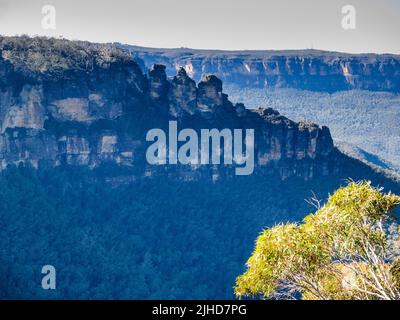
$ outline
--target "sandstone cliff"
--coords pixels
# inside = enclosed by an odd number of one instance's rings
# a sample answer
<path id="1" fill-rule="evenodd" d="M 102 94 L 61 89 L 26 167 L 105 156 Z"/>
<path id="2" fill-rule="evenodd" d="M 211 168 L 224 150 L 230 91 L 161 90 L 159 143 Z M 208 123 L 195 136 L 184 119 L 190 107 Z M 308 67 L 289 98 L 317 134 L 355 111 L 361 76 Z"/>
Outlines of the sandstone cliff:
<path id="1" fill-rule="evenodd" d="M 204 76 L 198 84 L 188 75 L 187 68 L 180 68 L 172 79 L 167 78 L 166 66 L 155 64 L 145 76 L 130 55 L 112 46 L 52 39 L 20 37 L 12 38 L 2 37 L 0 41 L 0 154 L 1 169 L 12 163 L 28 162 L 34 165 L 83 165 L 93 167 L 108 163 L 134 168 L 137 176 L 151 176 L 159 172 L 176 173 L 178 177 L 185 179 L 195 179 L 205 170 L 218 177 L 229 173 L 229 168 L 210 166 L 206 169 L 195 166 L 158 167 L 148 165 L 144 158 L 146 143 L 145 138 L 147 130 L 155 127 L 166 128 L 170 119 L 176 120 L 181 128 L 235 128 L 243 129 L 250 128 L 255 130 L 256 174 L 280 173 L 281 177 L 298 176 L 307 179 L 317 175 L 325 175 L 338 170 L 335 160 L 338 152 L 334 147 L 328 128 L 309 123 L 296 123 L 280 115 L 277 111 L 267 108 L 251 111 L 242 104 L 232 104 L 223 92 L 222 81 L 213 75 Z"/>
<path id="2" fill-rule="evenodd" d="M 312 50 L 282 51 L 227 51 L 183 49 L 155 49 L 124 45 L 119 45 L 124 49 L 140 60 L 143 68 L 148 68 L 155 63 L 161 63 L 167 66 L 167 75 L 172 76 L 181 65 L 192 78 L 198 81 L 206 74 L 215 74 L 224 82 L 244 87 L 275 88 L 290 88 L 330 92 L 355 89 L 378 91 L 400 92 L 400 56 L 396 55 L 358 54 L 350 54 Z"/>

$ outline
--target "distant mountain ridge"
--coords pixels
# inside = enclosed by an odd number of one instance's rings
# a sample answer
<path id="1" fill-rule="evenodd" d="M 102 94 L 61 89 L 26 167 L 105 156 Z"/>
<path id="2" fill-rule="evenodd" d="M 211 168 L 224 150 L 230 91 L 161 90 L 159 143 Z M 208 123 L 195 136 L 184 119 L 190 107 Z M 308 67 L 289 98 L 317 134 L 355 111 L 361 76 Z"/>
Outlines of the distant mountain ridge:
<path id="1" fill-rule="evenodd" d="M 344 141 L 337 140 L 334 145 L 342 152 L 347 155 L 351 157 L 359 160 L 370 165 L 394 172 L 398 171 L 397 170 L 396 166 L 391 163 L 384 160 L 375 155 L 368 152 L 358 147 Z"/>
<path id="2" fill-rule="evenodd" d="M 172 76 L 180 66 L 184 67 L 189 76 L 198 81 L 206 74 L 214 74 L 225 82 L 245 87 L 270 88 L 294 88 L 304 90 L 331 92 L 356 89 L 378 91 L 400 92 L 400 56 L 391 54 L 352 54 L 314 50 L 264 51 L 260 50 L 236 51 L 210 50 L 201 50 L 181 48 L 173 49 L 161 49 L 117 44 L 121 48 L 130 52 L 136 59 L 140 59 L 142 68 L 149 68 L 156 63 L 161 63 L 167 66 L 167 75 Z"/>

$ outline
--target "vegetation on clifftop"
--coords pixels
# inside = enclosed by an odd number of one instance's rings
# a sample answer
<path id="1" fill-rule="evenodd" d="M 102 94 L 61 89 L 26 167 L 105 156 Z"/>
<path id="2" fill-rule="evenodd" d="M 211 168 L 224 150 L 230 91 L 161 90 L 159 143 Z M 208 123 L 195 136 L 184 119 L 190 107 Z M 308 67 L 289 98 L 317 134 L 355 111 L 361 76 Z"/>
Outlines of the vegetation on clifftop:
<path id="1" fill-rule="evenodd" d="M 69 70 L 92 71 L 96 66 L 106 68 L 111 64 L 119 61 L 124 62 L 133 61 L 130 55 L 117 48 L 111 44 L 100 44 L 83 41 L 71 41 L 64 39 L 41 37 L 17 36 L 19 37 L 0 37 L 0 50 L 2 59 L 11 63 L 15 69 L 27 75 L 41 74 L 56 75 L 64 71 Z"/>

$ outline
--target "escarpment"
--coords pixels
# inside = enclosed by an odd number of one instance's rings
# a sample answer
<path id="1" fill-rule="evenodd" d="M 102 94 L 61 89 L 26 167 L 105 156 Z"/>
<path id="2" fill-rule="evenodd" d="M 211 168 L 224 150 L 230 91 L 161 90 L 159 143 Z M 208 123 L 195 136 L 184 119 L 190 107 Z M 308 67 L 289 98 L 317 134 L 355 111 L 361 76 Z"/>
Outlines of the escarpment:
<path id="1" fill-rule="evenodd" d="M 204 74 L 213 74 L 219 77 L 225 83 L 241 87 L 270 88 L 290 88 L 313 91 L 332 92 L 357 89 L 362 90 L 400 92 L 400 56 L 387 54 L 351 54 L 313 50 L 261 51 L 227 51 L 184 49 L 156 49 L 125 45 L 119 45 L 125 50 L 129 52 L 141 62 L 143 68 L 148 68 L 155 63 L 162 63 L 166 66 L 167 74 L 172 77 L 177 69 L 183 66 L 191 78 L 199 81 Z"/>
<path id="2" fill-rule="evenodd" d="M 164 167 L 150 165 L 145 161 L 146 133 L 151 128 L 167 128 L 170 120 L 177 121 L 180 128 L 192 128 L 198 131 L 204 128 L 254 129 L 255 174 L 277 173 L 283 178 L 298 176 L 308 180 L 317 175 L 325 175 L 340 170 L 335 163 L 338 152 L 335 148 L 328 128 L 305 122 L 295 123 L 268 107 L 250 111 L 242 104 L 233 104 L 223 92 L 223 82 L 214 75 L 206 75 L 196 84 L 184 68 L 180 68 L 173 77 L 169 77 L 165 66 L 158 64 L 153 65 L 146 76 L 129 54 L 118 49 L 113 46 L 54 39 L 19 37 L 12 38 L 2 37 L 0 41 L 0 168 L 26 161 L 34 165 L 77 165 L 93 167 L 109 164 L 133 168 L 138 177 L 168 172 L 178 172 L 177 176 L 186 179 L 197 179 L 205 169 L 195 165 Z M 224 175 L 225 166 L 210 165 L 207 170 L 219 175 Z"/>

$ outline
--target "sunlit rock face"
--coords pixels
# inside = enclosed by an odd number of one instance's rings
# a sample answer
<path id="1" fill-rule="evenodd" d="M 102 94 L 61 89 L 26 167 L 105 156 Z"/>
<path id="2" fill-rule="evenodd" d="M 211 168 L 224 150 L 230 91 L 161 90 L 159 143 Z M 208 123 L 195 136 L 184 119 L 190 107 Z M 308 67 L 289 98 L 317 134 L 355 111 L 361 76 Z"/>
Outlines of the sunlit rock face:
<path id="1" fill-rule="evenodd" d="M 33 86 L 25 83 L 21 88 L 18 94 L 16 96 L 12 88 L 8 88 L 1 92 L 0 93 L 0 104 L 2 107 L 0 112 L 1 122 L 1 132 L 4 133 L 7 128 L 13 128 L 22 127 L 36 129 L 43 129 L 45 118 L 45 111 L 42 103 L 43 97 L 42 87 L 38 86 Z"/>
<path id="2" fill-rule="evenodd" d="M 232 104 L 224 93 L 222 80 L 213 75 L 203 75 L 198 84 L 188 75 L 188 68 L 178 68 L 176 74 L 169 78 L 167 68 L 160 64 L 153 65 L 145 76 L 130 55 L 112 46 L 52 39 L 19 37 L 13 38 L 0 38 L 0 160 L 1 168 L 20 162 L 29 162 L 35 166 L 43 164 L 56 166 L 61 165 L 87 166 L 92 168 L 107 164 L 135 168 L 137 177 L 150 177 L 161 174 L 186 180 L 201 179 L 204 169 L 199 166 L 174 166 L 170 167 L 150 166 L 145 162 L 146 134 L 150 128 L 167 128 L 169 120 L 176 120 L 180 128 L 192 128 L 198 131 L 203 128 L 255 129 L 255 174 L 279 173 L 282 178 L 297 176 L 307 179 L 337 171 L 336 159 L 339 155 L 333 144 L 329 129 L 305 122 L 296 123 L 280 115 L 278 111 L 266 107 L 251 111 L 242 103 Z M 228 169 L 222 166 L 211 166 L 207 169 L 212 179 L 219 179 L 230 174 Z M 255 66 L 250 62 L 242 66 L 245 73 L 253 74 Z M 190 75 L 195 75 L 198 65 L 194 61 L 189 67 Z M 290 65 L 295 62 L 285 63 L 286 73 L 292 74 L 295 67 Z M 306 72 L 321 73 L 322 68 L 312 67 Z M 278 64 L 275 68 L 284 68 Z M 34 53 L 35 59 L 29 57 Z M 353 67 L 349 66 L 350 74 Z"/>
<path id="3" fill-rule="evenodd" d="M 361 54 L 357 55 L 333 52 L 326 52 L 315 50 L 275 51 L 223 51 L 180 49 L 152 49 L 126 45 L 121 47 L 128 50 L 142 62 L 142 67 L 149 68 L 152 64 L 162 62 L 166 67 L 167 75 L 172 77 L 177 68 L 183 67 L 190 76 L 198 82 L 206 74 L 214 74 L 224 82 L 242 87 L 275 88 L 292 88 L 305 90 L 331 92 L 356 89 L 378 91 L 400 92 L 400 56 L 394 55 Z"/>

